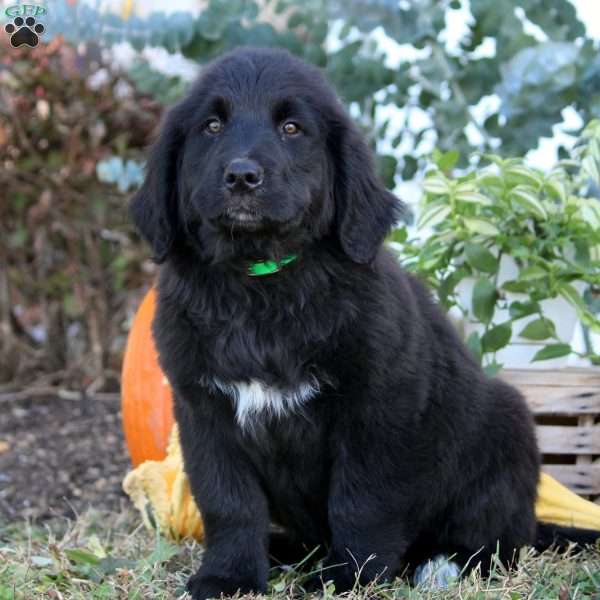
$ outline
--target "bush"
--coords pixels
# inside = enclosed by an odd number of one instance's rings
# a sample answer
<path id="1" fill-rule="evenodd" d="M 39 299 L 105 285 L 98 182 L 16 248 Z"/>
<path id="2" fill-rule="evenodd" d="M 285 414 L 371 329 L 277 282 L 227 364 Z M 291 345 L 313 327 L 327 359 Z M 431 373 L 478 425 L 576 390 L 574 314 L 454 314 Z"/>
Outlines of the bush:
<path id="1" fill-rule="evenodd" d="M 75 44 L 92 39 L 107 45 L 126 40 L 136 47 L 159 46 L 203 64 L 228 50 L 243 45 L 283 47 L 323 69 L 366 132 L 381 155 L 378 160 L 379 171 L 390 188 L 398 178 L 409 180 L 426 165 L 433 139 L 440 150 L 459 150 L 463 168 L 472 151 L 493 152 L 505 156 L 521 156 L 537 145 L 540 138 L 553 136 L 553 127 L 563 121 L 562 111 L 568 106 L 585 122 L 600 117 L 600 75 L 599 42 L 590 37 L 571 0 L 445 0 L 268 0 L 205 0 L 200 14 L 152 12 L 144 17 L 126 13 L 126 18 L 75 0 L 55 0 L 48 12 L 48 33 L 62 33 Z M 392 68 L 380 46 L 382 30 L 399 47 Z M 459 40 L 451 41 L 453 28 L 446 25 L 459 19 L 464 27 Z M 486 96 L 494 96 L 498 103 L 488 103 L 485 110 L 473 110 Z M 387 111 L 389 104 L 404 109 L 402 114 Z"/>
<path id="2" fill-rule="evenodd" d="M 6 257 L 7 271 L 1 270 L 0 289 L 0 380 L 30 381 L 35 372 L 58 372 L 79 387 L 119 368 L 126 329 L 137 298 L 130 293 L 148 281 L 145 249 L 131 237 L 126 211 L 127 194 L 97 180 L 97 163 L 115 154 L 127 158 L 141 158 L 158 120 L 162 108 L 100 62 L 100 52 L 92 46 L 81 55 L 57 38 L 51 44 L 23 50 L 3 48 L 0 66 L 0 183 L 4 200 L 0 206 L 0 256 Z"/>
<path id="3" fill-rule="evenodd" d="M 560 161 L 548 174 L 528 166 L 520 159 L 489 155 L 484 158 L 490 166 L 452 177 L 456 153 L 436 154 L 436 165 L 428 171 L 423 183 L 424 195 L 418 225 L 427 231 L 407 243 L 408 229 L 400 229 L 393 237 L 402 243 L 401 254 L 406 266 L 421 276 L 436 291 L 440 302 L 447 310 L 457 306 L 466 320 L 472 324 L 468 344 L 478 359 L 486 364 L 489 372 L 496 372 L 500 366 L 495 359 L 495 354 L 509 343 L 514 335 L 545 344 L 534 357 L 534 361 L 562 357 L 571 353 L 570 339 L 561 339 L 557 334 L 557 325 L 544 310 L 544 301 L 560 296 L 573 306 L 580 321 L 593 332 L 600 333 L 600 322 L 587 304 L 583 293 L 585 289 L 597 296 L 600 292 L 600 201 L 592 196 L 600 184 L 600 121 L 593 121 L 585 130 L 571 160 Z M 471 296 L 465 301 L 460 286 L 468 279 L 473 283 Z M 587 355 L 594 360 L 599 359 L 590 351 Z"/>

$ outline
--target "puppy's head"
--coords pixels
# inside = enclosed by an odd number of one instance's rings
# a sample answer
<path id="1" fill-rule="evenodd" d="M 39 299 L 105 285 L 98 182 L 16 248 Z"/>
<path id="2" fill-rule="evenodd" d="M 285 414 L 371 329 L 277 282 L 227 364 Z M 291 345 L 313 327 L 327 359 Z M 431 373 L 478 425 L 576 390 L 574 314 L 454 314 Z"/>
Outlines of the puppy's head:
<path id="1" fill-rule="evenodd" d="M 372 260 L 385 235 L 398 216 L 400 202 L 384 188 L 375 175 L 369 149 L 332 90 L 318 70 L 281 50 L 239 49 L 207 66 L 186 97 L 169 111 L 149 157 L 145 182 L 132 200 L 131 211 L 135 224 L 152 246 L 156 262 L 163 262 L 172 251 L 195 252 L 211 260 L 243 254 L 266 259 L 334 235 L 343 249 L 355 262 L 366 263 Z"/>

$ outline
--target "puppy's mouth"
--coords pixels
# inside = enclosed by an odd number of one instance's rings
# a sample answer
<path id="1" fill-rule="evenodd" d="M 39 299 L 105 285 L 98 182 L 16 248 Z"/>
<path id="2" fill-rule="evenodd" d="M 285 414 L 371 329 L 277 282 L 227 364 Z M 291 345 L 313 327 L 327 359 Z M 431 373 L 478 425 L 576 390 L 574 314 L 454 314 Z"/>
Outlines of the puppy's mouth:
<path id="1" fill-rule="evenodd" d="M 260 228 L 264 221 L 264 218 L 256 212 L 250 209 L 244 208 L 229 208 L 221 219 L 225 225 L 242 229 L 253 230 Z"/>

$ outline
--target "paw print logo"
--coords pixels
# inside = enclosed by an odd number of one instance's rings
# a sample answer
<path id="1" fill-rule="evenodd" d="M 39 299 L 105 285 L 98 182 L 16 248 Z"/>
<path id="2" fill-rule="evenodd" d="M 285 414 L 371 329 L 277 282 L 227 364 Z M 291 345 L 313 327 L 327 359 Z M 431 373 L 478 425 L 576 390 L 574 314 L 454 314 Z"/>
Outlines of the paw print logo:
<path id="1" fill-rule="evenodd" d="M 5 25 L 5 31 L 10 37 L 11 45 L 16 48 L 22 45 L 27 45 L 33 48 L 39 44 L 39 36 L 44 33 L 45 27 L 40 23 L 36 23 L 36 19 L 30 16 L 25 19 L 17 15 L 11 23 Z"/>

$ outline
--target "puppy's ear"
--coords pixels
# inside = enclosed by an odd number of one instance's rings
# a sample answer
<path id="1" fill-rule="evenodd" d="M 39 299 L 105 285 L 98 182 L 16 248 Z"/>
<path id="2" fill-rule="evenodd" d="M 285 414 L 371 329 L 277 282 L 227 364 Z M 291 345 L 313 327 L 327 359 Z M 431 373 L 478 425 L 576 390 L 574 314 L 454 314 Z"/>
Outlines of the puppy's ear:
<path id="1" fill-rule="evenodd" d="M 354 262 L 366 264 L 372 261 L 385 237 L 393 225 L 401 218 L 404 204 L 386 188 L 376 175 L 371 152 L 362 136 L 352 123 L 343 123 L 332 136 L 330 151 L 333 158 L 333 192 L 335 205 L 337 233 L 343 250 Z"/>
<path id="2" fill-rule="evenodd" d="M 164 262 L 171 248 L 176 235 L 177 223 L 178 185 L 177 177 L 179 154 L 183 141 L 183 134 L 175 111 L 171 110 L 163 121 L 158 138 L 151 147 L 146 167 L 146 177 L 141 187 L 132 197 L 129 207 L 130 216 L 136 227 L 152 248 L 154 261 L 158 263 Z"/>

